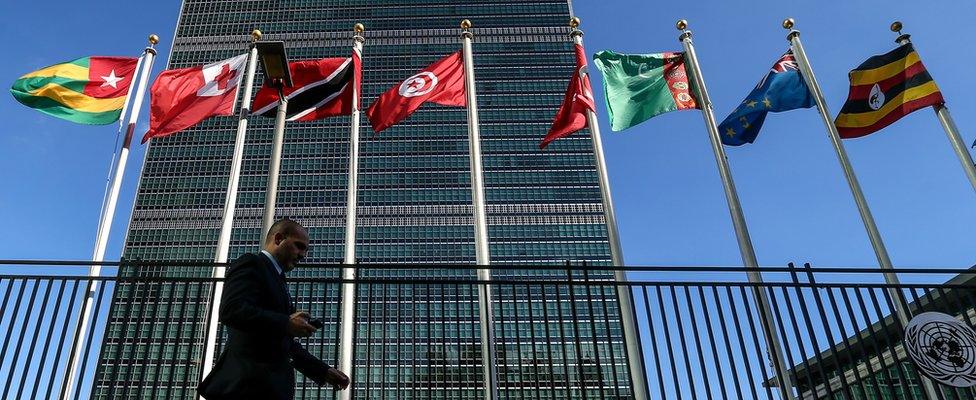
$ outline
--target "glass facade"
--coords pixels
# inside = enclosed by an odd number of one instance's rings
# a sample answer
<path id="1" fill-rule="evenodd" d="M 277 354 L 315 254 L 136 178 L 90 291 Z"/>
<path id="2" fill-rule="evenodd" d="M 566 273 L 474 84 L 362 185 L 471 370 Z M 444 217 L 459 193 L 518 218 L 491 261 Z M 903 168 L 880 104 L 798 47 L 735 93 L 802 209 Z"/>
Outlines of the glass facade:
<path id="1" fill-rule="evenodd" d="M 531 268 L 568 262 L 610 265 L 609 245 L 590 138 L 585 130 L 539 151 L 538 144 L 550 126 L 575 65 L 568 24 L 571 13 L 570 1 L 458 0 L 184 0 L 167 68 L 181 68 L 212 62 L 246 52 L 251 29 L 261 29 L 265 40 L 284 40 L 291 60 L 349 56 L 353 23 L 366 25 L 363 65 L 363 109 L 385 90 L 445 55 L 460 49 L 459 22 L 466 17 L 474 23 L 474 61 L 480 117 L 492 263 L 525 266 L 500 275 L 534 278 L 567 273 Z M 376 136 L 363 116 L 356 258 L 362 263 L 439 264 L 474 264 L 466 109 L 427 104 L 405 121 Z M 376 285 L 360 285 L 357 298 L 356 398 L 481 398 L 481 357 L 476 290 L 462 285 Z M 575 374 L 594 375 L 585 386 L 613 388 L 613 393 L 590 393 L 588 398 L 630 398 L 630 384 L 615 292 L 596 288 L 557 293 L 534 287 L 496 289 L 494 296 L 502 398 L 583 398 Z M 123 257 L 146 260 L 212 260 L 215 254 L 238 118 L 217 116 L 172 137 L 153 140 L 148 149 Z M 195 387 L 181 383 L 198 380 L 204 332 L 199 324 L 181 322 L 189 315 L 205 315 L 210 299 L 210 284 L 184 288 L 121 284 L 116 291 L 92 397 L 97 398 L 190 398 Z M 313 122 L 288 122 L 285 135 L 276 216 L 294 218 L 308 227 L 312 245 L 307 262 L 342 263 L 349 142 L 349 116 Z M 257 251 L 274 120 L 253 116 L 249 122 L 230 256 Z M 339 286 L 308 283 L 290 285 L 297 305 L 326 320 L 325 332 L 337 332 Z M 423 269 L 361 270 L 360 277 L 474 278 L 474 270 Z M 143 267 L 121 273 L 143 276 L 210 276 L 209 267 Z M 304 343 L 330 364 L 334 363 L 336 338 L 323 335 Z M 560 331 L 569 321 L 555 315 L 603 321 L 593 330 Z M 571 296 L 588 301 L 550 303 L 544 307 L 526 307 L 524 300 Z M 301 377 L 296 397 L 332 396 L 331 389 L 306 388 Z M 295 270 L 289 277 L 336 276 L 337 270 Z M 186 299 L 179 307 L 155 307 L 154 299 Z M 178 340 L 166 339 L 174 329 L 186 333 Z M 601 338 L 582 344 L 573 337 Z M 148 377 L 163 381 L 142 387 Z M 597 274 L 588 278 L 609 279 L 611 274 Z M 543 330 L 553 342 L 540 340 Z"/>

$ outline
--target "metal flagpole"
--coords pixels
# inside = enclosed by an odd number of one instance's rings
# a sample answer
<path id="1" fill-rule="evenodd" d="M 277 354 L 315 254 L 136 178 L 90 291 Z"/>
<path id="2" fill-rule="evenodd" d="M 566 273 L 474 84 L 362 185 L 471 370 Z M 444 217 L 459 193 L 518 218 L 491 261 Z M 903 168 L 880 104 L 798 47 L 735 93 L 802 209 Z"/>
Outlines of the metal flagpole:
<path id="1" fill-rule="evenodd" d="M 466 19 L 461 21 L 463 57 L 467 106 L 472 199 L 474 215 L 476 262 L 478 266 L 490 266 L 484 191 L 479 125 L 472 54 L 472 41 L 473 35 L 469 30 L 473 24 Z M 479 312 L 481 331 L 485 399 L 492 400 L 498 399 L 497 381 L 496 350 L 490 284 L 479 284 Z M 478 281 L 487 282 L 491 280 L 491 270 L 483 268 L 477 270 Z"/>
<path id="2" fill-rule="evenodd" d="M 899 281 L 896 274 L 889 271 L 893 268 L 882 239 L 848 158 L 835 125 L 826 106 L 823 93 L 817 81 L 803 47 L 800 38 L 800 32 L 794 29 L 794 20 L 790 18 L 783 21 L 783 27 L 791 32 L 786 37 L 791 44 L 800 72 L 804 79 L 816 102 L 830 139 L 839 160 L 872 245 L 886 281 L 889 285 L 898 285 Z M 894 300 L 896 312 L 903 326 L 907 326 L 909 319 L 909 313 L 904 308 L 905 302 L 901 292 L 896 288 L 889 288 Z"/>
<path id="3" fill-rule="evenodd" d="M 143 56 L 144 60 L 139 71 L 139 82 L 132 102 L 126 134 L 120 151 L 107 201 L 103 209 L 98 229 L 92 261 L 97 262 L 103 261 L 106 248 L 129 152 L 131 141 L 137 122 L 156 51 L 154 47 L 159 41 L 158 35 L 153 34 L 148 37 L 149 45 L 144 50 Z M 80 362 L 85 352 L 84 343 L 88 325 L 93 317 L 92 308 L 98 285 L 98 281 L 92 280 L 89 285 L 84 307 L 80 319 L 80 324 L 74 345 L 75 351 L 72 358 L 71 367 L 65 383 L 65 400 L 71 398 L 72 392 Z M 96 277 L 100 275 L 101 265 L 91 265 L 89 271 L 89 277 Z"/>
<path id="4" fill-rule="evenodd" d="M 727 200 L 742 260 L 746 268 L 753 269 L 758 268 L 758 262 L 731 174 L 727 159 L 714 116 L 712 106 L 699 66 L 692 40 L 692 32 L 687 29 L 687 21 L 679 20 L 676 25 L 677 29 L 683 33 L 678 37 L 684 47 L 686 60 L 691 71 L 691 77 L 699 93 L 698 99 L 706 125 Z M 792 379 L 789 374 L 789 367 L 784 360 L 784 347 L 776 332 L 773 315 L 767 293 L 759 286 L 754 286 L 753 291 L 761 317 L 764 335 L 771 360 L 779 381 L 781 394 L 784 399 L 794 399 Z M 762 283 L 761 273 L 757 270 L 746 272 L 750 283 Z"/>
<path id="5" fill-rule="evenodd" d="M 591 133 L 596 166 L 600 187 L 611 253 L 612 266 L 620 267 L 625 265 L 612 201 L 608 175 L 597 116 L 592 110 L 587 110 L 587 117 L 588 127 Z M 634 398 L 640 400 L 644 400 L 649 398 L 646 392 L 646 378 L 643 366 L 643 355 L 640 350 L 639 343 L 639 333 L 635 324 L 636 319 L 633 313 L 633 298 L 630 286 L 616 287 L 617 291 L 624 339 L 630 359 L 628 364 L 632 383 Z M 582 40 L 583 32 L 578 29 L 581 20 L 577 17 L 573 17 L 569 23 L 573 29 L 570 35 L 575 44 L 582 46 Z M 619 282 L 627 282 L 626 272 L 618 269 L 615 273 L 615 280 Z M 588 75 L 588 68 L 580 73 Z"/>
<path id="6" fill-rule="evenodd" d="M 972 186 L 976 191 L 976 167 L 967 146 L 963 141 L 947 107 L 943 104 L 934 106 L 933 108 L 941 124 L 944 129 L 952 147 L 958 158 Z M 894 21 L 890 27 L 891 31 L 895 32 L 899 35 L 896 39 L 896 43 L 903 45 L 910 43 L 910 35 L 901 32 L 903 26 L 900 21 Z"/>
<path id="7" fill-rule="evenodd" d="M 276 116 L 274 136 L 273 140 L 265 202 L 260 237 L 261 243 L 274 221 L 275 209 L 283 140 L 287 109 L 288 100 L 283 92 L 283 82 L 280 82 L 277 88 L 279 95 L 279 104 Z"/>
<path id="8" fill-rule="evenodd" d="M 239 121 L 231 166 L 227 192 L 215 259 L 216 264 L 226 263 L 228 258 L 240 178 L 248 120 L 250 113 L 251 98 L 258 53 L 256 42 L 261 39 L 262 33 L 255 29 L 251 34 L 251 42 L 239 117 Z M 213 296 L 211 300 L 211 308 L 202 367 L 202 376 L 207 376 L 212 368 L 215 357 L 220 304 L 223 286 L 222 280 L 226 271 L 224 266 L 215 266 L 212 277 L 217 278 L 215 282 Z"/>
<path id="9" fill-rule="evenodd" d="M 354 78 L 352 86 L 352 91 L 350 141 L 350 156 L 348 177 L 346 223 L 345 236 L 345 250 L 343 274 L 343 280 L 350 281 L 356 279 L 356 232 L 358 197 L 359 140 L 360 120 L 359 89 Z M 355 316 L 356 287 L 355 283 L 345 282 L 342 287 L 342 306 L 340 326 L 339 361 L 339 370 L 352 375 L 353 363 Z M 365 40 L 362 34 L 364 30 L 363 24 L 358 23 L 354 25 L 353 48 L 354 55 L 361 58 L 363 46 Z M 339 400 L 351 400 L 352 390 L 339 391 Z"/>
<path id="10" fill-rule="evenodd" d="M 819 86 L 800 39 L 800 32 L 793 29 L 795 22 L 791 17 L 783 21 L 783 28 L 789 30 L 787 38 L 790 43 L 800 71 L 817 104 L 819 111 L 848 183 L 881 269 L 885 271 L 883 275 L 887 284 L 892 285 L 898 285 L 899 281 L 896 273 L 890 272 L 893 268 L 888 254 L 855 174 L 851 166 L 835 125 L 826 106 L 822 90 Z M 902 327 L 906 327 L 910 319 L 910 313 L 904 308 L 907 304 L 902 292 L 896 286 L 889 289 L 895 305 L 895 311 Z M 941 398 L 931 381 L 923 379 L 922 383 L 928 398 Z"/>

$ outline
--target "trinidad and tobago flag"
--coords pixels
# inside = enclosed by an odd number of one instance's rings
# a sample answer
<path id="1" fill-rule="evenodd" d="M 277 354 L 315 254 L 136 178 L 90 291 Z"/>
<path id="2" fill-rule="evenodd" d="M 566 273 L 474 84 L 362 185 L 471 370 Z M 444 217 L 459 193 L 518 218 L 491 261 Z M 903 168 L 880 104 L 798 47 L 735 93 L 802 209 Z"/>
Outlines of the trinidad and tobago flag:
<path id="1" fill-rule="evenodd" d="M 360 93 L 361 71 L 360 55 L 355 50 L 351 58 L 332 58 L 294 62 L 288 63 L 294 86 L 282 89 L 288 101 L 287 114 L 287 121 L 308 121 L 343 115 L 351 115 L 353 93 Z M 253 107 L 255 114 L 275 118 L 278 106 L 278 90 L 266 83 L 256 94 Z"/>

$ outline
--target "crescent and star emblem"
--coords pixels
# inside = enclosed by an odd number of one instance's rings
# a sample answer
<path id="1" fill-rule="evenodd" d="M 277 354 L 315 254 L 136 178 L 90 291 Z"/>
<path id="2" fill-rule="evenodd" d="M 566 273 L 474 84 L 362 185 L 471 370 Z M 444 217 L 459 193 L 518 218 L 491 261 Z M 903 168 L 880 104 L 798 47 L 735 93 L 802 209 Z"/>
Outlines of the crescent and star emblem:
<path id="1" fill-rule="evenodd" d="M 426 71 L 417 74 L 403 81 L 399 88 L 399 94 L 404 97 L 414 97 L 424 95 L 432 91 L 438 83 L 438 79 L 436 75 L 431 72 Z"/>

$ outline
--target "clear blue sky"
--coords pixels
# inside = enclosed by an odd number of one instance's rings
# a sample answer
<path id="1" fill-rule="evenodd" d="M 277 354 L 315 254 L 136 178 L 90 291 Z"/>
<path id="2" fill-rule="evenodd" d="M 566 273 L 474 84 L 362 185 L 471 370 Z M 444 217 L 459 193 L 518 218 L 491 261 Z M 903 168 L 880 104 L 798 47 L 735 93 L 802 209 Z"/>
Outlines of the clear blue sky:
<path id="1" fill-rule="evenodd" d="M 640 53 L 680 50 L 674 23 L 679 18 L 689 19 L 707 84 L 720 120 L 742 99 L 788 45 L 780 23 L 784 17 L 794 16 L 831 110 L 837 112 L 847 95 L 846 72 L 870 56 L 895 47 L 888 25 L 894 18 L 903 20 L 926 66 L 941 88 L 967 143 L 976 138 L 976 103 L 968 25 L 976 10 L 973 2 L 946 2 L 868 1 L 775 2 L 707 1 L 668 4 L 643 0 L 581 1 L 574 2 L 574 12 L 583 19 L 585 47 L 590 54 L 603 49 Z M 700 113 L 692 111 L 665 114 L 620 134 L 610 132 L 602 101 L 599 112 L 626 259 L 629 264 L 732 265 L 741 263 L 728 213 Z M 820 266 L 869 266 L 877 264 L 837 161 L 815 109 L 770 115 L 756 144 L 726 149 L 761 265 L 781 265 L 789 261 L 810 262 Z M 85 259 L 90 258 L 105 182 L 116 141 L 115 126 L 89 127 L 62 121 L 25 108 L 8 94 L 0 95 L 0 172 L 0 214 L 7 227 L 0 243 L 0 258 Z M 976 264 L 972 232 L 976 218 L 976 198 L 932 111 L 926 108 L 867 138 L 844 142 L 896 266 L 962 267 Z M 180 2 L 57 1 L 43 3 L 3 2 L 0 11 L 11 18 L 0 27 L 4 60 L 0 65 L 0 81 L 9 86 L 18 76 L 41 67 L 88 55 L 139 55 L 149 33 L 161 35 L 156 73 L 165 66 Z M 144 151 L 143 146 L 133 146 L 106 259 L 118 259 Z M 594 89 L 602 97 L 602 81 L 594 74 Z M 54 10 L 58 17 L 41 17 Z"/>

